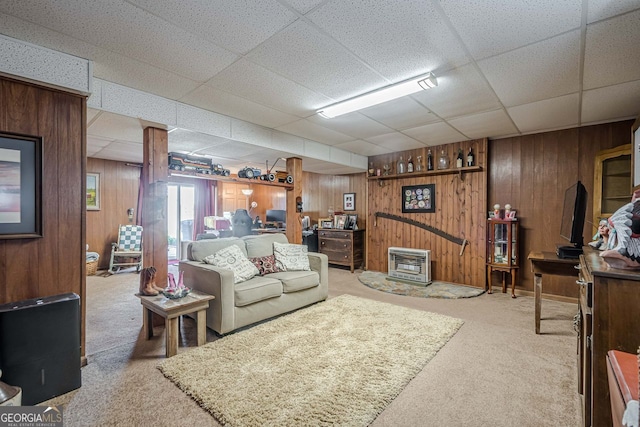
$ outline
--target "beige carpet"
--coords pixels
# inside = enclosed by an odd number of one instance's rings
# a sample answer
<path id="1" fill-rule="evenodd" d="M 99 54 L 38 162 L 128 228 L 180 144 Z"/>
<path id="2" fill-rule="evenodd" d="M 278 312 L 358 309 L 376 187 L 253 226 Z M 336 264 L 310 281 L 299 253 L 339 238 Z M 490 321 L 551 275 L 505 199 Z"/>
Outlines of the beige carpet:
<path id="1" fill-rule="evenodd" d="M 371 423 L 464 323 L 458 319 L 348 295 L 344 295 L 279 318 L 168 359 L 159 366 L 161 371 L 223 424 L 235 426 L 294 425 L 318 425 L 365 426 Z"/>

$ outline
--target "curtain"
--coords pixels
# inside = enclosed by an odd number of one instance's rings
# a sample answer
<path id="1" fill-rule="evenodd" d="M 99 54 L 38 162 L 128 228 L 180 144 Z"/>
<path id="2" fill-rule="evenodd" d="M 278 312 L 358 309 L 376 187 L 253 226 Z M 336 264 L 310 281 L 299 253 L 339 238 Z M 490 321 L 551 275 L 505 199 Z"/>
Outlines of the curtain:
<path id="1" fill-rule="evenodd" d="M 210 180 L 203 179 L 199 180 L 196 180 L 195 191 L 195 202 L 194 223 L 192 240 L 196 240 L 197 235 L 204 233 L 204 217 L 214 215 L 214 202 L 215 200 L 214 193 L 217 182 Z"/>

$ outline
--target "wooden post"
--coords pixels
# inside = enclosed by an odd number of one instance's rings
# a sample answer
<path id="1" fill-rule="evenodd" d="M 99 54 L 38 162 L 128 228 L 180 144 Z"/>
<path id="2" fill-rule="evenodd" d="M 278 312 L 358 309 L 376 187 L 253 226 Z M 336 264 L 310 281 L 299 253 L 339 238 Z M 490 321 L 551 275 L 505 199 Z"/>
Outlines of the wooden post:
<path id="1" fill-rule="evenodd" d="M 288 174 L 293 177 L 293 189 L 287 191 L 286 209 L 287 213 L 286 234 L 287 238 L 290 243 L 298 244 L 302 244 L 302 220 L 303 212 L 297 212 L 297 204 L 302 202 L 302 162 L 301 158 L 289 157 L 286 162 Z"/>

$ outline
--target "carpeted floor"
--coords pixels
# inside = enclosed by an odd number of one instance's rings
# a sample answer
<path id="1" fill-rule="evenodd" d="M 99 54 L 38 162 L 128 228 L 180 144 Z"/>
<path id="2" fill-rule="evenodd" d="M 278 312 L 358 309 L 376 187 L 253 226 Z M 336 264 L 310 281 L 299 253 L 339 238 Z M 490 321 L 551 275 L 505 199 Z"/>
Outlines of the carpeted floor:
<path id="1" fill-rule="evenodd" d="M 238 333 L 166 360 L 159 367 L 163 373 L 225 425 L 250 426 L 282 426 L 317 425 L 368 426 L 464 323 L 455 318 L 348 295 L 343 295 Z"/>
<path id="2" fill-rule="evenodd" d="M 359 281 L 370 288 L 393 294 L 417 297 L 430 298 L 441 298 L 448 299 L 467 298 L 479 296 L 485 292 L 483 289 L 439 281 L 434 281 L 430 284 L 425 286 L 417 284 L 410 284 L 405 282 L 393 280 L 385 273 L 372 271 L 364 271 L 358 277 Z"/>

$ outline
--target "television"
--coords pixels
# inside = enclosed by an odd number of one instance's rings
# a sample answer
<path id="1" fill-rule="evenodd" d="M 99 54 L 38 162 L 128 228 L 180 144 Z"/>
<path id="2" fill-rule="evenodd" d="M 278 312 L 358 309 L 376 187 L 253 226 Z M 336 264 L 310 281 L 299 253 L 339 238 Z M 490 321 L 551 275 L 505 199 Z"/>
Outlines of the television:
<path id="1" fill-rule="evenodd" d="M 279 224 L 275 226 L 277 227 L 281 227 L 280 225 L 281 223 L 283 228 L 284 227 L 286 223 L 286 210 L 267 210 L 266 213 L 266 222 L 269 223 L 274 223 Z"/>
<path id="2" fill-rule="evenodd" d="M 568 241 L 570 245 L 557 245 L 557 254 L 559 258 L 578 258 L 582 251 L 582 246 L 584 245 L 583 234 L 586 213 L 587 201 L 587 190 L 579 180 L 577 183 L 568 188 L 565 192 L 561 223 L 560 235 Z"/>

